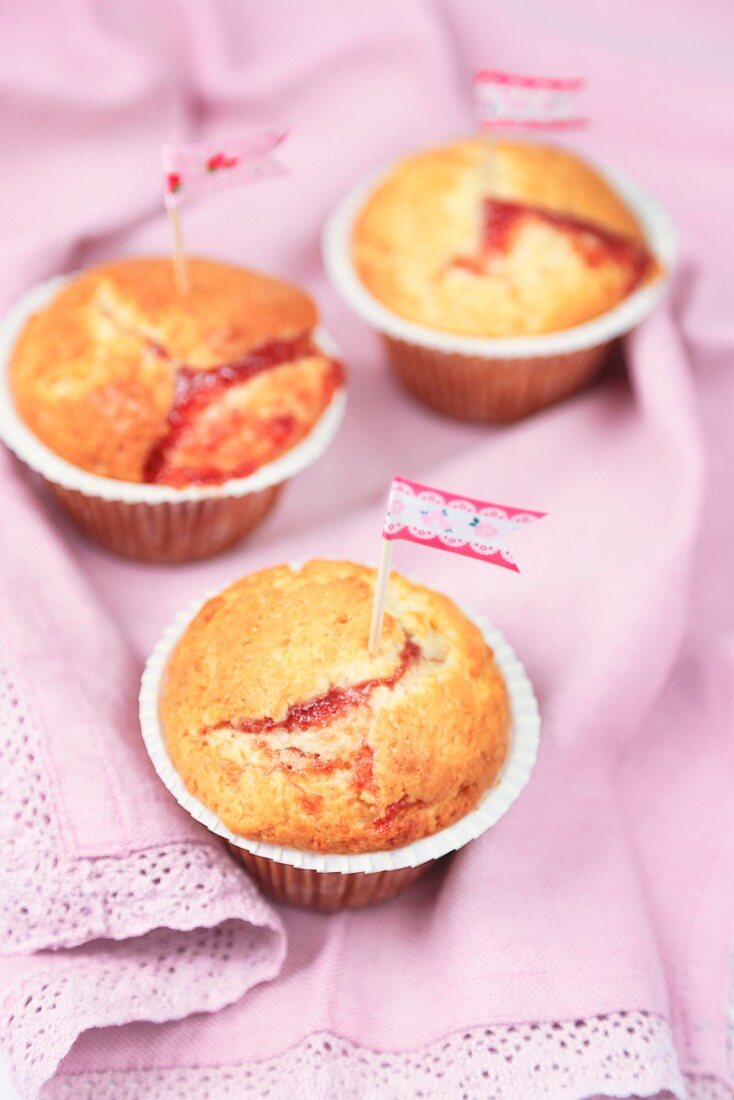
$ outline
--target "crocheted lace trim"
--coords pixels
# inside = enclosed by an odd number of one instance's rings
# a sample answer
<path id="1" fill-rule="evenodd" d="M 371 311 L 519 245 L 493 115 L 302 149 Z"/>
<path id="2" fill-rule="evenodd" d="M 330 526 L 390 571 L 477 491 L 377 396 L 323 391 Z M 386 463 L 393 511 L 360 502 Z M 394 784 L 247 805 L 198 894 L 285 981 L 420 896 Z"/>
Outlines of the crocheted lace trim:
<path id="1" fill-rule="evenodd" d="M 0 952 L 6 956 L 31 955 L 27 971 L 8 960 L 0 1010 L 0 1040 L 4 1057 L 23 1094 L 35 1095 L 83 1030 L 142 1020 L 174 1020 L 194 1012 L 215 1010 L 242 997 L 256 983 L 276 976 L 284 958 L 285 940 L 280 921 L 218 840 L 170 844 L 116 858 L 65 858 L 56 840 L 38 731 L 9 670 L 0 663 L 0 795 L 4 803 L 3 820 L 12 824 L 3 838 L 4 871 L 0 879 Z"/>
<path id="2" fill-rule="evenodd" d="M 56 845 L 48 799 L 49 786 L 38 736 L 21 691 L 17 691 L 7 668 L 0 667 L 0 796 L 4 802 L 3 820 L 12 822 L 11 830 L 3 838 L 4 867 L 0 892 L 0 949 L 3 954 L 30 953 L 47 948 L 72 947 L 100 937 L 119 939 L 140 936 L 155 927 L 164 926 L 184 930 L 238 916 L 256 925 L 275 927 L 278 920 L 217 840 L 181 843 L 136 852 L 124 858 L 64 859 Z"/>
<path id="3" fill-rule="evenodd" d="M 325 1033 L 314 1034 L 278 1057 L 234 1068 L 186 1068 L 57 1076 L 43 1091 L 43 1100 L 163 1100 L 166 1096 L 186 1100 L 238 1100 L 247 1095 L 274 1100 L 383 1100 L 455 1100 L 578 1100 L 598 1094 L 613 1096 L 652 1095 L 661 1092 L 683 1099 L 687 1094 L 666 1020 L 643 1012 L 623 1012 L 562 1023 L 512 1025 L 475 1028 L 449 1036 L 416 1052 L 378 1053 Z"/>

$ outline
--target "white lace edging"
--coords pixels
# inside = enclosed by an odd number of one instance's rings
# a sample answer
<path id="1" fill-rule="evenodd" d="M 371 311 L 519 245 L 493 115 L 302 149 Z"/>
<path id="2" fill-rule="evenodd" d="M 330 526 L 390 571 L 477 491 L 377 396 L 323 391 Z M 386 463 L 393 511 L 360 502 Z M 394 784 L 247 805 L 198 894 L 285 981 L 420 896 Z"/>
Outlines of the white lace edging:
<path id="1" fill-rule="evenodd" d="M 21 692 L 15 689 L 11 672 L 0 666 L 0 796 L 3 800 L 3 820 L 11 824 L 3 840 L 4 865 L 0 895 L 0 954 L 28 954 L 48 948 L 69 948 L 100 938 L 125 939 L 143 935 L 152 928 L 163 926 L 179 930 L 211 926 L 220 921 L 237 917 L 264 928 L 280 929 L 278 918 L 217 840 L 189 841 L 151 848 L 120 857 L 65 859 L 55 842 L 48 792 L 49 788 L 38 736 Z"/>
<path id="2" fill-rule="evenodd" d="M 56 854 L 36 848 L 32 856 L 15 868 L 5 868 L 6 879 L 0 900 L 2 954 L 28 954 L 49 948 L 72 948 L 99 938 L 121 940 L 137 937 L 158 926 L 184 931 L 239 917 L 258 926 L 276 928 L 279 923 L 251 882 L 218 842 L 184 842 L 136 852 L 122 858 L 63 860 Z"/>
<path id="3" fill-rule="evenodd" d="M 269 1060 L 236 1067 L 175 1068 L 58 1075 L 42 1090 L 43 1100 L 239 1100 L 246 1096 L 279 1100 L 488 1100 L 577 1100 L 597 1094 L 612 1096 L 648 1096 L 667 1091 L 681 1100 L 687 1095 L 668 1024 L 662 1017 L 642 1012 L 622 1012 L 562 1023 L 502 1025 L 470 1028 L 412 1052 L 378 1053 L 326 1033 L 313 1034 L 293 1048 Z"/>
<path id="4" fill-rule="evenodd" d="M 40 737 L 12 674 L 0 664 L 0 795 L 3 799 L 4 864 L 0 897 L 0 952 L 6 956 L 33 955 L 25 967 L 10 958 L 1 964 L 7 972 L 0 1010 L 0 1044 L 17 1085 L 25 1095 L 36 1096 L 82 1031 L 140 1020 L 162 1021 L 218 1009 L 242 997 L 253 985 L 277 975 L 286 950 L 281 921 L 216 838 L 174 843 L 118 857 L 66 859 L 56 841 Z"/>
<path id="5" fill-rule="evenodd" d="M 198 1012 L 212 1012 L 232 1003 L 257 983 L 276 976 L 283 958 L 282 939 L 275 930 L 264 930 L 240 920 L 229 920 L 214 926 L 181 933 L 159 928 L 144 936 L 121 943 L 101 941 L 59 954 L 44 954 L 41 958 L 49 964 L 31 981 L 22 981 L 6 991 L 3 1001 L 3 1054 L 23 1095 L 34 1096 L 51 1077 L 79 1035 L 89 1029 L 110 1027 L 136 1021 L 167 1022 Z"/>

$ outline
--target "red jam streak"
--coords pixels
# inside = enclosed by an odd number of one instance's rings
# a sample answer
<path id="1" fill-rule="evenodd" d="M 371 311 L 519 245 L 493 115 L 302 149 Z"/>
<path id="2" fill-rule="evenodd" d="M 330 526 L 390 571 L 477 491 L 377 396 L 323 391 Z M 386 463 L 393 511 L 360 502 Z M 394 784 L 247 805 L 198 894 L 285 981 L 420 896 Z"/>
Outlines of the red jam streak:
<path id="1" fill-rule="evenodd" d="M 375 829 L 380 832 L 387 831 L 401 812 L 412 807 L 419 808 L 423 806 L 424 802 L 420 800 L 411 800 L 407 794 L 397 801 L 388 805 L 383 815 L 375 819 L 372 824 Z"/>
<path id="2" fill-rule="evenodd" d="M 168 431 L 151 449 L 144 465 L 143 477 L 146 482 L 164 481 L 179 486 L 189 484 L 216 484 L 232 478 L 247 476 L 256 468 L 253 463 L 243 463 L 237 468 L 224 471 L 216 467 L 187 467 L 168 470 L 168 458 L 184 432 L 198 414 L 230 387 L 240 384 L 262 373 L 296 360 L 321 353 L 306 333 L 292 339 L 271 341 L 237 359 L 206 370 L 196 370 L 186 366 L 179 367 L 176 374 L 173 404 L 168 416 Z M 294 427 L 293 417 L 288 416 L 274 417 L 269 426 L 275 447 L 287 440 Z M 341 382 L 342 372 L 339 364 L 333 363 L 335 378 Z M 155 354 L 166 354 L 156 347 Z"/>
<path id="3" fill-rule="evenodd" d="M 516 231 L 524 218 L 531 216 L 570 235 L 576 249 L 591 268 L 605 262 L 614 262 L 629 269 L 629 281 L 625 293 L 631 293 L 654 269 L 654 259 L 643 245 L 622 235 L 570 214 L 550 210 L 530 204 L 487 198 L 483 200 L 483 229 L 480 253 L 473 257 L 460 257 L 452 264 L 480 275 L 485 273 L 488 261 L 495 255 L 506 253 L 510 249 Z"/>
<path id="4" fill-rule="evenodd" d="M 276 729 L 291 731 L 312 729 L 328 724 L 352 707 L 364 703 L 376 688 L 383 686 L 393 688 L 422 654 L 420 648 L 412 639 L 407 639 L 402 650 L 399 663 L 394 673 L 388 677 L 370 679 L 349 687 L 334 687 L 325 694 L 302 703 L 292 704 L 281 722 L 268 717 L 235 720 L 231 722 L 224 722 L 212 728 L 232 727 L 244 733 L 258 734 Z M 369 777 L 371 780 L 371 751 L 368 746 L 362 746 L 369 751 Z M 367 763 L 364 762 L 362 775 L 367 776 Z"/>

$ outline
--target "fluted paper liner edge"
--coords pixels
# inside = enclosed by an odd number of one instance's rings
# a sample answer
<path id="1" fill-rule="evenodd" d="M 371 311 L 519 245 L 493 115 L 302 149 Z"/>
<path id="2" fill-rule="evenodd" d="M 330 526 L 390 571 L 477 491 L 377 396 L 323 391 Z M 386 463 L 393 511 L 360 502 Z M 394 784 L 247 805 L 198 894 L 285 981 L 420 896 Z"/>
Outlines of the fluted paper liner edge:
<path id="1" fill-rule="evenodd" d="M 396 849 L 356 854 L 327 854 L 310 852 L 250 839 L 231 832 L 212 811 L 188 791 L 171 761 L 166 748 L 159 711 L 159 701 L 163 677 L 172 652 L 191 621 L 206 601 L 217 593 L 212 591 L 180 612 L 168 626 L 147 661 L 142 678 L 139 700 L 141 732 L 147 751 L 159 777 L 178 803 L 206 828 L 238 847 L 257 855 L 294 867 L 326 872 L 375 872 L 417 866 L 459 849 L 497 823 L 515 801 L 529 780 L 539 750 L 540 716 L 534 690 L 522 664 L 504 635 L 482 616 L 462 607 L 463 612 L 477 624 L 494 653 L 496 663 L 503 677 L 509 697 L 511 719 L 508 756 L 495 783 L 484 794 L 475 808 L 454 824 L 430 836 Z"/>

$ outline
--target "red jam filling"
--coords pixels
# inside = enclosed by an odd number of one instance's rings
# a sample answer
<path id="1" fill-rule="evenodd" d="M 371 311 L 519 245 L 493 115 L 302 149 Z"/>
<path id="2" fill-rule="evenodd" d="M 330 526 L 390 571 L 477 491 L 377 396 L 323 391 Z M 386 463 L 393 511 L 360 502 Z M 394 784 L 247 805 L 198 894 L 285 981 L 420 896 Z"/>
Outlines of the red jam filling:
<path id="1" fill-rule="evenodd" d="M 393 688 L 420 656 L 422 650 L 410 637 L 404 644 L 397 667 L 391 676 L 370 679 L 349 687 L 334 687 L 325 694 L 302 703 L 292 704 L 281 722 L 268 717 L 236 720 L 232 722 L 224 722 L 213 728 L 229 726 L 246 733 L 257 734 L 277 729 L 291 731 L 311 729 L 327 725 L 350 708 L 365 702 L 376 688 L 383 686 Z M 368 746 L 362 746 L 369 750 L 369 773 L 371 779 L 371 751 Z"/>
<path id="2" fill-rule="evenodd" d="M 373 820 L 373 827 L 378 831 L 382 832 L 387 831 L 401 812 L 409 808 L 414 807 L 419 808 L 423 806 L 424 802 L 420 800 L 411 800 L 407 794 L 401 797 L 398 801 L 388 805 L 383 815 Z"/>
<path id="3" fill-rule="evenodd" d="M 483 201 L 483 225 L 481 246 L 478 255 L 457 258 L 452 265 L 483 275 L 491 258 L 505 253 L 510 249 L 515 233 L 523 219 L 530 216 L 568 234 L 575 248 L 591 268 L 605 262 L 617 263 L 629 269 L 629 279 L 626 294 L 636 289 L 653 269 L 654 260 L 643 244 L 570 214 L 550 210 L 529 204 L 485 197 Z"/>
<path id="4" fill-rule="evenodd" d="M 190 484 L 216 484 L 232 478 L 247 476 L 255 470 L 255 464 L 246 462 L 234 469 L 222 470 L 215 465 L 168 469 L 168 459 L 181 437 L 198 414 L 229 388 L 242 383 L 257 375 L 296 360 L 321 353 L 306 333 L 292 339 L 272 341 L 252 350 L 240 358 L 206 370 L 196 370 L 186 366 L 179 367 L 176 374 L 173 404 L 168 415 L 168 431 L 151 449 L 145 463 L 143 474 L 145 482 L 164 481 L 168 484 L 179 486 Z M 285 415 L 271 419 L 268 428 L 275 447 L 287 441 L 295 426 L 292 416 Z M 342 380 L 342 368 L 335 361 L 332 365 L 336 383 Z M 155 345 L 155 354 L 166 354 Z"/>

